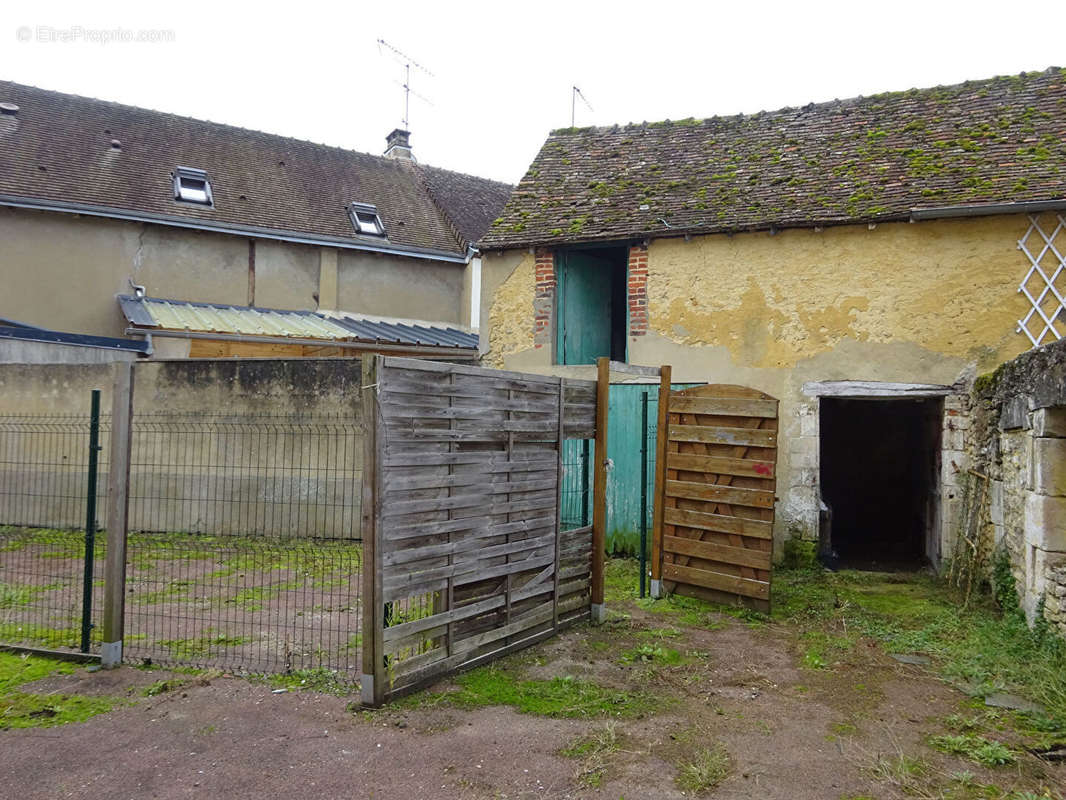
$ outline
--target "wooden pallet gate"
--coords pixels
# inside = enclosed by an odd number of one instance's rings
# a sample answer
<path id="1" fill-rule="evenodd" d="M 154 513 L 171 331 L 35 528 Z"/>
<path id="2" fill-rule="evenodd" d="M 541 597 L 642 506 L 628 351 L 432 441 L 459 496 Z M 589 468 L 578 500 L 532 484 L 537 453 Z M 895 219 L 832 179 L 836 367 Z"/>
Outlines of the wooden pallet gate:
<path id="1" fill-rule="evenodd" d="M 651 566 L 653 597 L 667 591 L 769 612 L 778 433 L 778 400 L 766 394 L 746 387 L 731 385 L 705 385 L 679 391 L 670 390 L 671 367 L 663 367 L 661 374 Z"/>

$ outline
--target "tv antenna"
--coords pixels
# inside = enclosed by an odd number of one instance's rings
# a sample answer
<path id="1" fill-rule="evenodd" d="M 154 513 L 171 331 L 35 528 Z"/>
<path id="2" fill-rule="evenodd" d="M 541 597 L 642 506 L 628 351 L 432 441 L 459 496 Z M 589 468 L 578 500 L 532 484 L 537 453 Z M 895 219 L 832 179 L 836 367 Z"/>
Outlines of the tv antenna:
<path id="1" fill-rule="evenodd" d="M 576 99 L 580 96 L 584 104 L 588 109 L 590 111 L 594 111 L 590 103 L 578 87 L 575 84 L 572 88 L 572 102 L 571 127 L 576 127 Z"/>
<path id="2" fill-rule="evenodd" d="M 411 89 L 411 67 L 429 77 L 436 77 L 430 70 L 380 37 L 377 42 L 380 55 L 382 46 L 390 51 L 394 58 L 404 67 L 404 82 L 393 81 L 404 90 L 404 108 L 402 120 L 403 128 L 409 131 L 409 103 L 411 95 L 432 107 L 433 103 L 427 98 Z"/>

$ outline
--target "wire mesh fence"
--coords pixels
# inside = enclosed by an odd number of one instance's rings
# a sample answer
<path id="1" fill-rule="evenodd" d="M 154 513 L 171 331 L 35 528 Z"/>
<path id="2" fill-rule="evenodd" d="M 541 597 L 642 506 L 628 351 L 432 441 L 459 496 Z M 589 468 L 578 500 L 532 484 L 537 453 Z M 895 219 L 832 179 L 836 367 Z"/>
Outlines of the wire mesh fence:
<path id="1" fill-rule="evenodd" d="M 362 562 L 360 515 L 362 468 L 362 427 L 356 419 L 327 416 L 225 416 L 157 414 L 134 416 L 132 424 L 125 658 L 132 661 L 268 672 L 321 668 L 355 672 L 361 643 L 359 597 Z"/>
<path id="2" fill-rule="evenodd" d="M 564 441 L 563 454 L 563 485 L 561 489 L 561 517 L 564 530 L 570 530 L 590 525 L 592 520 L 592 455 L 594 443 L 587 439 L 570 439 Z"/>
<path id="3" fill-rule="evenodd" d="M 360 607 L 362 544 L 335 540 L 144 533 L 130 535 L 128 544 L 125 658 L 138 663 L 215 667 L 248 672 L 282 672 L 323 668 L 356 675 L 361 644 Z"/>
<path id="4" fill-rule="evenodd" d="M 106 501 L 106 451 L 108 419 L 99 420 L 98 466 L 94 474 L 90 467 L 91 415 L 0 415 L 0 643 L 54 649 L 98 650 L 100 630 L 94 626 L 95 610 L 101 609 L 104 538 L 85 534 L 90 512 L 90 493 L 94 524 Z"/>
<path id="5" fill-rule="evenodd" d="M 83 600 L 86 539 L 84 531 L 25 528 L 0 525 L 0 642 L 11 645 L 52 649 L 81 649 L 83 630 Z M 92 608 L 102 608 L 104 549 L 102 539 L 95 542 L 91 584 Z M 99 627 L 88 629 L 88 649 L 95 652 L 99 647 Z"/>
<path id="6" fill-rule="evenodd" d="M 203 533 L 213 535 L 257 535 L 288 539 L 359 539 L 362 456 L 362 428 L 356 419 L 327 416 L 257 416 L 138 414 L 133 419 L 130 485 L 130 531 Z"/>

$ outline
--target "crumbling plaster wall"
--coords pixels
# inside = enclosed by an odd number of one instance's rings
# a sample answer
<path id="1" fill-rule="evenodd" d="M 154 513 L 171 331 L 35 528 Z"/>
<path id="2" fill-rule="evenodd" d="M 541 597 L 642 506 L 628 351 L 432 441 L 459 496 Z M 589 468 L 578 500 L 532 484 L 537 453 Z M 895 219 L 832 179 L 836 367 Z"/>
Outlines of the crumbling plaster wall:
<path id="1" fill-rule="evenodd" d="M 781 436 L 775 550 L 789 535 L 816 536 L 818 515 L 818 400 L 803 393 L 803 385 L 810 381 L 859 380 L 966 386 L 976 371 L 987 371 L 1024 351 L 1029 344 L 1014 328 L 1027 307 L 1016 288 L 1028 265 L 1016 246 L 1029 224 L 1023 214 L 982 218 L 832 227 L 821 230 L 794 230 L 651 240 L 648 249 L 648 333 L 628 338 L 628 359 L 632 364 L 672 364 L 675 380 L 744 384 L 780 398 Z M 534 341 L 534 317 L 545 305 L 537 293 L 534 252 L 514 250 L 486 254 L 483 304 L 485 363 L 494 367 L 586 377 L 594 368 L 555 366 L 551 347 Z M 946 402 L 944 470 L 949 471 L 944 487 L 945 530 L 950 530 L 958 470 L 964 470 L 965 399 Z"/>
<path id="2" fill-rule="evenodd" d="M 1031 622 L 1041 613 L 1066 636 L 1066 340 L 1030 351 L 975 381 L 973 401 L 973 461 L 977 470 L 990 479 L 988 509 L 995 545 L 1006 549 L 1022 608 Z"/>

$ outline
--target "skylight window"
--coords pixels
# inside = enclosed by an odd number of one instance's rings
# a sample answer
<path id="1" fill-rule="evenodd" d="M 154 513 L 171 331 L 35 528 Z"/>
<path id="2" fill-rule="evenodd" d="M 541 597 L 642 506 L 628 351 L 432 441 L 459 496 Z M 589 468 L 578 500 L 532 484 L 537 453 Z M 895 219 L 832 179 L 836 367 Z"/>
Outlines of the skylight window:
<path id="1" fill-rule="evenodd" d="M 174 173 L 174 191 L 176 200 L 200 205 L 213 206 L 213 198 L 210 183 L 205 170 L 185 167 L 177 167 Z"/>
<path id="2" fill-rule="evenodd" d="M 353 226 L 358 234 L 382 237 L 386 235 L 382 221 L 374 205 L 358 203 L 352 203 L 349 210 Z"/>

